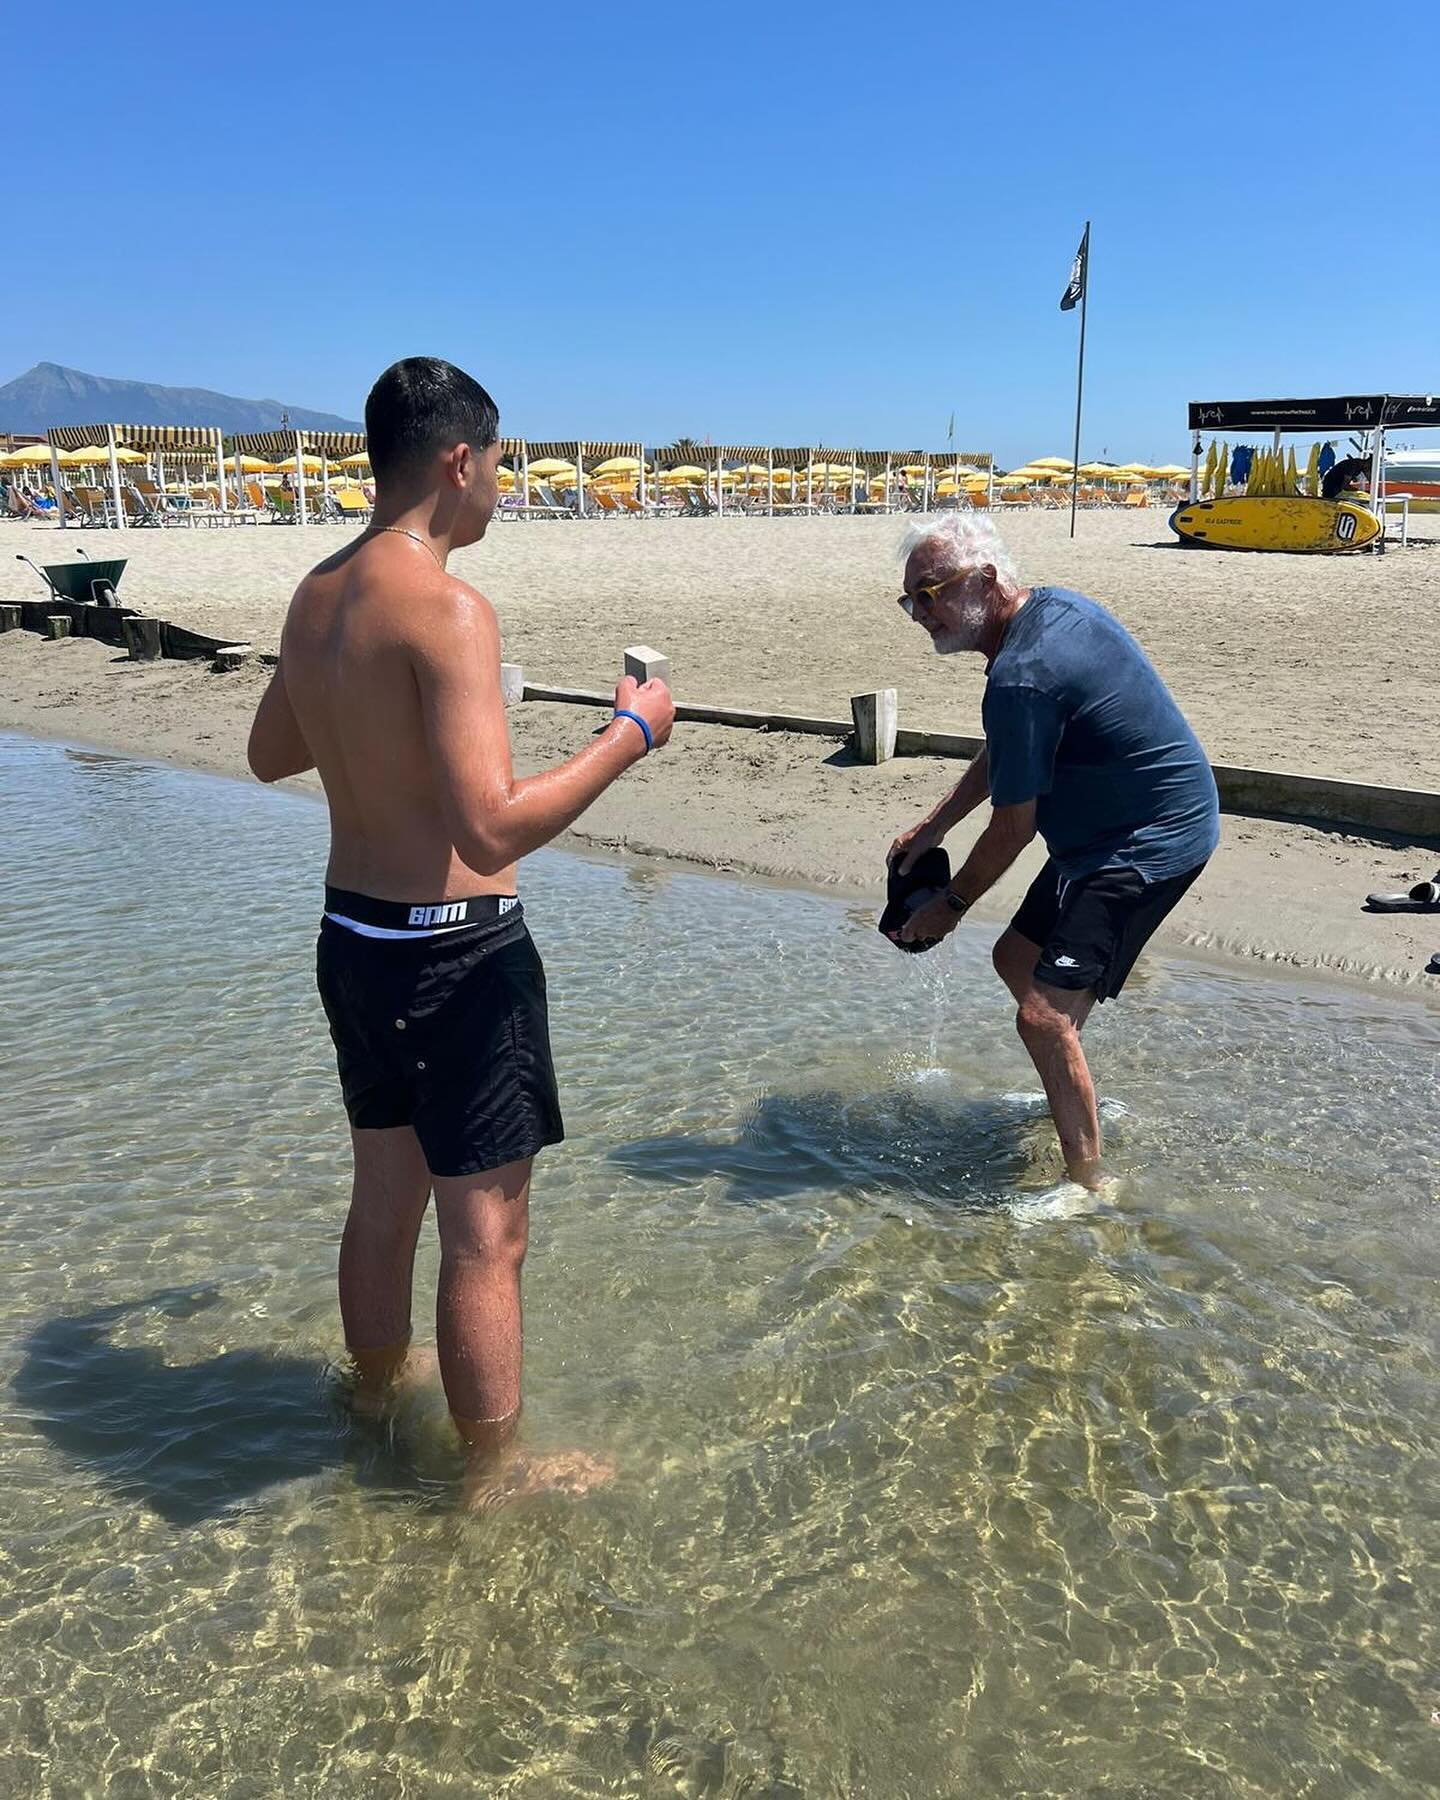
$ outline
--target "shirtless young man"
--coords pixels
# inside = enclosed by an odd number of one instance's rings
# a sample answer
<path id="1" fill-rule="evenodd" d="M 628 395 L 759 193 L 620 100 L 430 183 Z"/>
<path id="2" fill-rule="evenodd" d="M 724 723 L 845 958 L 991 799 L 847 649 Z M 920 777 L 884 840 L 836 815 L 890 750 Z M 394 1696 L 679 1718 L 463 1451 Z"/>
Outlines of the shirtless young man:
<path id="1" fill-rule="evenodd" d="M 674 707 L 664 683 L 621 681 L 614 719 L 566 764 L 524 780 L 514 777 L 500 682 L 500 635 L 487 599 L 445 571 L 450 552 L 482 538 L 498 504 L 498 412 L 487 392 L 458 368 L 433 358 L 406 358 L 380 376 L 366 403 L 368 450 L 378 489 L 373 525 L 303 579 L 288 609 L 278 666 L 255 716 L 247 754 L 254 774 L 267 783 L 317 767 L 329 804 L 332 837 L 316 973 L 337 1056 L 354 1149 L 353 1192 L 340 1252 L 340 1307 L 361 1401 L 376 1404 L 401 1372 L 410 1342 L 413 1257 L 431 1192 L 442 1246 L 436 1323 L 440 1372 L 453 1418 L 487 1476 L 512 1485 L 543 1485 L 546 1474 L 513 1443 L 521 1403 L 521 1270 L 526 1248 L 532 1158 L 564 1136 L 548 1036 L 545 977 L 516 896 L 516 862 L 565 830 L 618 777 L 671 734 Z"/>

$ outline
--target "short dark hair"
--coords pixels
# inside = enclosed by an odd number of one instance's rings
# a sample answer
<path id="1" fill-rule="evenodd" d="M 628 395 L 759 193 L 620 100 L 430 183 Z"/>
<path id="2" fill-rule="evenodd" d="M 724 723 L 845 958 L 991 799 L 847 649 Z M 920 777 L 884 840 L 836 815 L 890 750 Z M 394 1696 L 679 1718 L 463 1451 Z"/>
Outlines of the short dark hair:
<path id="1" fill-rule="evenodd" d="M 420 471 L 436 454 L 464 441 L 476 449 L 487 449 L 498 438 L 499 416 L 495 401 L 478 382 L 450 362 L 430 357 L 409 357 L 395 363 L 377 379 L 364 405 L 368 458 L 378 483 Z"/>

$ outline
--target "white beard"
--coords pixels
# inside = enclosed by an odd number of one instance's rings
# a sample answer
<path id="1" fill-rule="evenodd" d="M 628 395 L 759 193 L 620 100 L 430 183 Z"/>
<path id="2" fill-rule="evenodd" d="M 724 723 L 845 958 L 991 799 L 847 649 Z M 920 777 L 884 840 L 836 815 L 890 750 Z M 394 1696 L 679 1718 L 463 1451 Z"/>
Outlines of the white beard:
<path id="1" fill-rule="evenodd" d="M 984 600 L 965 599 L 958 608 L 960 616 L 958 621 L 935 633 L 932 640 L 937 653 L 944 655 L 974 651 L 978 648 L 989 622 L 989 607 Z"/>

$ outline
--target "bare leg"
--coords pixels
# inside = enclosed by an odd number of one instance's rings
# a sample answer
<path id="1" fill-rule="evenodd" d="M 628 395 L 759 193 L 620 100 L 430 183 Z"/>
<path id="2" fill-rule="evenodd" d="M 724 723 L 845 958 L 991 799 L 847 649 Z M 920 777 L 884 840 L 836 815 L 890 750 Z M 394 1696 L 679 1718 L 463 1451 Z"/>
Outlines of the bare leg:
<path id="1" fill-rule="evenodd" d="M 576 1495 L 610 1477 L 610 1467 L 580 1453 L 540 1457 L 521 1452 L 514 1442 L 521 1408 L 522 1344 L 521 1274 L 528 1242 L 528 1200 L 532 1163 L 527 1158 L 475 1176 L 438 1178 L 434 1182 L 442 1256 L 437 1306 L 437 1331 L 441 1375 L 455 1425 L 470 1448 L 471 1472 L 467 1490 L 471 1505 L 499 1505 L 522 1494 L 559 1491 Z"/>
<path id="2" fill-rule="evenodd" d="M 1080 1031 L 1094 1003 L 1095 992 L 1062 990 L 1032 979 L 1018 997 L 1017 1028 L 1042 1081 L 1071 1180 L 1095 1190 L 1101 1185 L 1101 1135 L 1093 1085 L 1080 1040 Z"/>
<path id="3" fill-rule="evenodd" d="M 340 1303 L 346 1341 L 359 1378 L 357 1397 L 362 1407 L 375 1403 L 393 1381 L 405 1360 L 411 1332 L 411 1290 L 416 1243 L 429 1199 L 431 1179 L 417 1140 L 409 1126 L 391 1129 L 352 1131 L 354 1174 L 351 1204 L 341 1244 L 339 1271 Z"/>
<path id="4" fill-rule="evenodd" d="M 527 1158 L 474 1176 L 436 1178 L 434 1185 L 442 1255 L 437 1304 L 437 1335 L 442 1379 L 453 1417 L 467 1441 L 499 1447 L 513 1431 L 520 1408 L 522 1356 L 521 1274 L 528 1243 L 528 1202 L 532 1163 Z"/>
<path id="5" fill-rule="evenodd" d="M 1033 979 L 1042 949 L 1011 927 L 1002 933 L 991 952 L 994 967 L 1017 1001 L 1017 1029 L 1040 1075 L 1072 1179 L 1094 1189 L 1100 1181 L 1101 1134 L 1091 1076 L 1078 1038 L 1094 1003 L 1094 990 L 1075 992 L 1056 989 Z"/>
<path id="6" fill-rule="evenodd" d="M 1041 947 L 1033 943 L 1010 926 L 997 939 L 992 951 L 992 964 L 1018 1004 L 1032 984 L 1034 970 L 1041 954 Z"/>

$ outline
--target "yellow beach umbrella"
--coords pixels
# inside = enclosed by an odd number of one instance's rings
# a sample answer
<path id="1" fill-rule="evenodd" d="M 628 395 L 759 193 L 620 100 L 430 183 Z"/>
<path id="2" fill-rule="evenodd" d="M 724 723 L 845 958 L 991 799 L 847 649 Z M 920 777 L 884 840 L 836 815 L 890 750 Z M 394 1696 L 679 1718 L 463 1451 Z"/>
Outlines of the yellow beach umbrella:
<path id="1" fill-rule="evenodd" d="M 1069 459 L 1054 457 L 1044 457 L 1031 460 L 1026 466 L 1036 469 L 1063 470 L 1067 472 L 1075 466 Z"/>
<path id="2" fill-rule="evenodd" d="M 338 466 L 347 469 L 369 469 L 371 464 L 367 452 L 359 452 L 341 459 Z"/>
<path id="3" fill-rule="evenodd" d="M 7 467 L 32 467 L 49 466 L 51 453 L 49 444 L 32 444 L 6 454 L 4 459 Z"/>
<path id="4" fill-rule="evenodd" d="M 1187 476 L 1190 471 L 1184 466 L 1173 464 L 1159 466 L 1153 471 L 1157 478 L 1166 479 L 1176 479 Z"/>
<path id="5" fill-rule="evenodd" d="M 707 478 L 709 471 L 692 464 L 683 464 L 661 472 L 661 479 L 670 480 L 689 481 L 702 480 Z"/>
<path id="6" fill-rule="evenodd" d="M 593 473 L 600 476 L 624 474 L 632 475 L 638 473 L 643 466 L 640 459 L 628 456 L 617 456 L 605 460 L 595 467 Z"/>
<path id="7" fill-rule="evenodd" d="M 545 479 L 551 476 L 567 471 L 574 474 L 574 465 L 558 458 L 542 458 L 531 462 L 529 466 L 530 475 Z"/>

